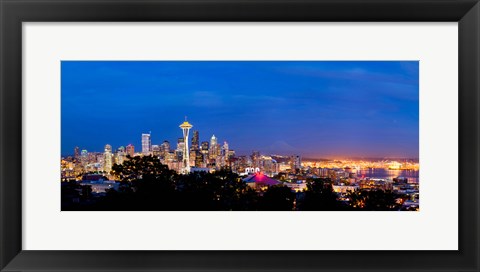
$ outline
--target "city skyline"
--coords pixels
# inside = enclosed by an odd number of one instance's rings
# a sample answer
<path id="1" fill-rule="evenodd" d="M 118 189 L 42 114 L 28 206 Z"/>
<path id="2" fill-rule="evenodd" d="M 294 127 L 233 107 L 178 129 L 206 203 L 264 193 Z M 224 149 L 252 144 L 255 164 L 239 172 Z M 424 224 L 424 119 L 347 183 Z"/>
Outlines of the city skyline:
<path id="1" fill-rule="evenodd" d="M 176 139 L 177 141 L 171 141 L 166 139 L 162 141 L 153 143 L 150 141 L 152 134 L 151 130 L 147 133 L 141 133 L 141 144 L 136 146 L 131 143 L 117 146 L 113 146 L 108 143 L 103 144 L 102 148 L 95 150 L 90 149 L 90 150 L 85 149 L 79 146 L 75 146 L 71 152 L 66 154 L 62 154 L 62 157 L 75 156 L 76 151 L 80 152 L 85 151 L 96 153 L 103 153 L 105 146 L 109 146 L 112 152 L 119 149 L 126 150 L 132 147 L 132 153 L 127 152 L 132 158 L 134 154 L 141 155 L 147 155 L 153 151 L 152 147 L 156 146 L 158 147 L 163 145 L 166 141 L 172 148 L 169 150 L 176 150 L 174 148 L 183 137 L 179 137 Z M 418 160 L 418 157 L 390 157 L 386 156 L 382 157 L 371 157 L 339 156 L 334 157 L 336 158 L 307 157 L 305 158 L 312 159 L 363 159 L 370 160 L 391 159 L 395 159 Z M 213 136 L 214 140 L 218 140 L 214 134 L 210 137 L 203 138 L 198 136 L 200 134 L 198 129 L 192 131 L 197 135 L 198 145 L 202 149 L 202 144 L 206 142 L 210 145 Z M 276 155 L 280 156 L 303 155 L 301 154 L 279 154 L 275 153 L 261 152 L 262 155 Z M 149 143 L 149 150 L 145 152 L 144 150 L 145 146 L 143 141 L 147 135 Z M 255 152 L 260 152 L 257 150 L 252 150 L 248 153 L 244 154 L 236 154 L 242 156 L 248 156 Z M 219 141 L 219 144 L 223 145 L 225 143 L 228 145 L 232 144 L 226 139 L 223 141 Z M 192 145 L 195 140 L 192 135 L 188 140 Z"/>
<path id="2" fill-rule="evenodd" d="M 187 115 L 195 130 L 200 130 L 200 142 L 209 140 L 212 135 L 217 135 L 221 144 L 224 140 L 233 144 L 238 155 L 247 154 L 254 150 L 272 154 L 300 154 L 307 157 L 328 158 L 333 156 L 356 157 L 393 157 L 418 158 L 418 62 L 320 62 L 267 62 L 240 62 L 236 61 L 218 62 L 182 61 L 148 62 L 92 62 L 62 61 L 62 155 L 72 154 L 75 146 L 94 151 L 101 151 L 106 143 L 116 147 L 132 144 L 136 147 L 141 147 L 139 135 L 151 132 L 151 144 L 161 144 L 165 139 L 173 144 L 182 136 L 178 128 L 178 120 Z"/>

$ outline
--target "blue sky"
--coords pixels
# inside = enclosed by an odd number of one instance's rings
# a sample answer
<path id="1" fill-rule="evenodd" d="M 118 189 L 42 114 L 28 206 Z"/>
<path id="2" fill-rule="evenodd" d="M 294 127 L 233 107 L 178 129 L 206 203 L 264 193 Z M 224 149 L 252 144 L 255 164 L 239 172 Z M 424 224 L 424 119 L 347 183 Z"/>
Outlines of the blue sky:
<path id="1" fill-rule="evenodd" d="M 333 158 L 338 157 L 401 157 L 418 158 L 419 134 L 419 67 L 417 61 L 167 61 L 61 61 L 61 93 L 62 155 L 72 154 L 75 146 L 92 151 L 102 151 L 105 144 L 111 144 L 115 148 L 132 143 L 139 151 L 142 133 L 152 131 L 152 144 L 160 144 L 167 139 L 174 147 L 181 132 L 178 126 L 188 115 L 188 121 L 194 125 L 193 130 L 199 130 L 201 141 L 208 141 L 214 133 L 221 142 L 225 141 L 239 154 L 250 154 L 252 150 L 259 150 L 264 153 L 297 154 L 307 157 Z"/>

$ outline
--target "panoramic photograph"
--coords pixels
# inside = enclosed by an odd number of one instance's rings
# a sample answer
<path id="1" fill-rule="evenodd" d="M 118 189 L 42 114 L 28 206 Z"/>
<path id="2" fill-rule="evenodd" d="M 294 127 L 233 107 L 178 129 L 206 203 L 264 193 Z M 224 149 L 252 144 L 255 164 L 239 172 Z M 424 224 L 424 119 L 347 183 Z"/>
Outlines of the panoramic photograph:
<path id="1" fill-rule="evenodd" d="M 419 211 L 419 61 L 61 61 L 61 179 L 61 211 L 356 211 Z"/>

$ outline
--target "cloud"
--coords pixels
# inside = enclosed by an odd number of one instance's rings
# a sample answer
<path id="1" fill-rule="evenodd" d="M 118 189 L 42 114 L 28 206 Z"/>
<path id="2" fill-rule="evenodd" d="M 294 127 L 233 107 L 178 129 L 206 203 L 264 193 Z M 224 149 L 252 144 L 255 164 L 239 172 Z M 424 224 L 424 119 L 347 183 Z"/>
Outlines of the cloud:
<path id="1" fill-rule="evenodd" d="M 393 83 L 409 85 L 418 85 L 418 79 L 414 79 L 401 76 L 397 74 L 387 74 L 369 71 L 364 69 L 354 68 L 355 69 L 337 70 L 326 70 L 308 67 L 302 67 L 293 67 L 283 68 L 279 69 L 279 71 L 286 74 L 320 78 L 331 79 L 357 80 L 364 81 L 371 81 L 389 83 Z"/>
<path id="2" fill-rule="evenodd" d="M 220 96 L 212 92 L 206 91 L 197 91 L 193 93 L 192 99 L 193 99 L 192 103 L 194 106 L 201 107 L 216 107 L 221 106 L 223 105 L 222 100 Z"/>

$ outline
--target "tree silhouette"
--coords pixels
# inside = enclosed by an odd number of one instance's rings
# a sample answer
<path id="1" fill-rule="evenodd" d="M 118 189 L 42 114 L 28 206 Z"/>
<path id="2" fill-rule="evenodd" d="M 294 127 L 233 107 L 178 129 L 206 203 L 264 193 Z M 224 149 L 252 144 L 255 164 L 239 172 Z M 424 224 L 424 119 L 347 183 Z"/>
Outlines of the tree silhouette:
<path id="1" fill-rule="evenodd" d="M 186 175 L 178 175 L 175 171 L 170 170 L 155 157 L 150 156 L 129 158 L 121 165 L 115 164 L 112 168 L 112 174 L 122 183 L 118 191 L 110 190 L 105 198 L 97 205 L 97 209 L 114 210 L 118 209 L 127 210 L 250 210 L 256 209 L 258 201 L 258 195 L 241 180 L 239 176 L 228 169 L 222 169 L 213 173 L 201 172 L 193 172 Z"/>
<path id="2" fill-rule="evenodd" d="M 129 155 L 122 165 L 113 164 L 111 174 L 121 182 L 119 191 L 109 190 L 105 199 L 98 204 L 99 207 L 107 210 L 115 210 L 119 209 L 126 210 L 171 210 L 175 205 L 176 198 L 175 195 L 175 181 L 178 176 L 174 170 L 169 170 L 167 166 L 162 164 L 158 158 L 150 155 L 150 156 L 139 156 L 131 157 Z"/>
<path id="3" fill-rule="evenodd" d="M 299 210 L 308 210 L 313 211 L 330 210 L 328 211 L 336 210 L 340 210 L 344 209 L 344 205 L 337 199 L 337 194 L 333 190 L 330 178 L 319 178 L 317 179 L 309 180 L 307 183 L 307 188 L 304 195 L 303 199 L 298 204 Z"/>
<path id="4" fill-rule="evenodd" d="M 396 200 L 396 195 L 390 191 L 376 190 L 366 191 L 368 190 L 359 190 L 361 191 L 349 192 L 346 197 L 349 198 L 349 204 L 351 208 L 355 209 L 359 209 L 373 211 L 383 211 L 394 210 L 399 209 L 399 207 L 395 200 Z"/>
<path id="5" fill-rule="evenodd" d="M 80 196 L 81 186 L 77 184 L 76 180 L 72 180 L 70 181 L 61 183 L 61 202 L 62 210 L 66 210 L 73 209 L 76 205 L 74 204 L 80 202 Z"/>
<path id="6" fill-rule="evenodd" d="M 262 199 L 260 201 L 260 210 L 271 211 L 288 211 L 293 209 L 293 205 L 295 198 L 295 194 L 291 190 L 291 189 L 285 186 L 281 185 L 276 185 L 268 188 L 264 194 Z"/>
<path id="7" fill-rule="evenodd" d="M 227 169 L 223 169 L 214 173 L 196 172 L 178 177 L 177 188 L 179 200 L 178 208 L 182 210 L 250 210 L 254 208 L 256 203 L 256 195 L 253 189 L 249 188 L 240 178 L 238 175 Z"/>
<path id="8" fill-rule="evenodd" d="M 136 180 L 153 180 L 162 179 L 172 181 L 175 176 L 176 176 L 176 172 L 168 169 L 166 165 L 162 164 L 158 158 L 150 155 L 148 156 L 139 156 L 131 157 L 127 155 L 126 160 L 121 164 L 113 164 L 111 174 L 118 180 L 125 182 L 132 182 Z"/>

